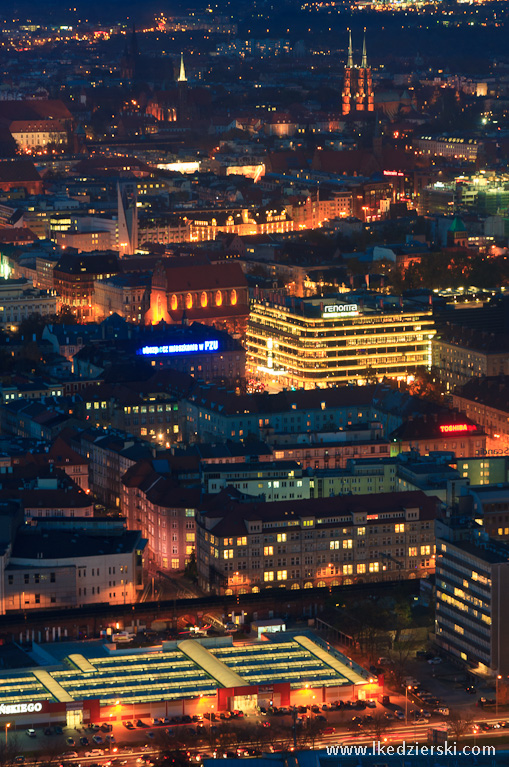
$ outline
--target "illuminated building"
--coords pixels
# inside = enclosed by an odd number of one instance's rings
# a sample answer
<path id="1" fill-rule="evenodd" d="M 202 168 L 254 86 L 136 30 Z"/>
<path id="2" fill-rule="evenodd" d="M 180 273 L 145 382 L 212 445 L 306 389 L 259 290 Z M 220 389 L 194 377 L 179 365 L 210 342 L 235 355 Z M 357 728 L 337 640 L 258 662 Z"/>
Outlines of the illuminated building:
<path id="1" fill-rule="evenodd" d="M 469 456 L 483 455 L 486 450 L 486 435 L 476 423 L 457 411 L 443 412 L 445 413 L 427 415 L 406 420 L 392 432 L 391 437 L 399 453 L 417 449 L 421 455 L 427 455 L 431 452 L 444 451 L 451 451 L 459 458 Z"/>
<path id="2" fill-rule="evenodd" d="M 110 642 L 99 655 L 87 643 L 70 645 L 68 657 L 63 657 L 61 641 L 56 652 L 48 641 L 44 645 L 45 658 L 54 658 L 44 670 L 39 667 L 18 669 L 4 674 L 0 698 L 0 728 L 14 721 L 17 727 L 45 727 L 65 723 L 68 728 L 77 728 L 85 723 L 100 722 L 117 725 L 142 718 L 196 716 L 197 720 L 225 711 L 257 712 L 257 707 L 300 705 L 379 696 L 380 688 L 359 665 L 339 652 L 330 653 L 325 642 L 317 637 L 297 636 L 284 641 L 256 642 L 244 641 L 241 647 L 235 646 L 232 637 L 223 637 L 220 646 L 208 647 L 192 638 L 180 636 L 175 645 L 152 646 L 149 652 L 130 651 L 122 644 L 136 634 L 120 629 L 120 624 L 111 620 L 106 623 Z M 191 629 L 188 637 L 197 636 Z"/>
<path id="3" fill-rule="evenodd" d="M 426 136 L 415 140 L 415 144 L 416 154 L 420 155 L 438 157 L 454 160 L 468 161 L 473 162 L 477 160 L 484 149 L 484 144 L 476 139 L 469 139 L 460 137 L 444 136 Z"/>
<path id="4" fill-rule="evenodd" d="M 129 529 L 139 529 L 147 542 L 146 563 L 158 569 L 178 571 L 183 571 L 195 550 L 195 513 L 200 501 L 201 491 L 199 487 L 188 488 L 180 486 L 175 479 L 167 462 L 144 460 L 129 469 L 122 478 L 121 513 L 127 517 Z"/>
<path id="5" fill-rule="evenodd" d="M 18 120 L 10 123 L 9 130 L 20 151 L 26 153 L 36 153 L 49 146 L 60 149 L 60 150 L 67 144 L 67 133 L 64 126 L 56 120 Z"/>
<path id="6" fill-rule="evenodd" d="M 457 388 L 453 394 L 453 405 L 486 432 L 488 436 L 485 452 L 489 455 L 506 455 L 509 450 L 509 377 L 502 375 L 481 377 L 473 377 L 462 386 Z"/>
<path id="7" fill-rule="evenodd" d="M 437 542 L 435 634 L 437 644 L 468 669 L 478 671 L 484 675 L 509 674 L 509 644 L 506 639 L 509 628 L 509 614 L 506 607 L 506 596 L 509 588 L 509 546 L 493 540 L 471 521 L 470 529 L 459 521 L 453 520 L 448 527 L 443 522 L 437 523 Z"/>
<path id="8" fill-rule="evenodd" d="M 446 385 L 448 391 L 452 390 L 457 386 L 462 386 L 473 378 L 481 378 L 487 376 L 505 375 L 509 374 L 509 341 L 503 333 L 496 334 L 483 332 L 459 325 L 447 324 L 438 331 L 433 341 L 433 365 L 439 372 L 441 381 Z"/>
<path id="9" fill-rule="evenodd" d="M 105 253 L 100 252 L 76 254 L 64 253 L 54 267 L 53 272 L 54 286 L 60 298 L 60 304 L 69 306 L 79 321 L 92 321 L 94 317 L 94 299 L 95 281 L 111 277 L 119 271 L 119 261 L 116 253 L 110 251 Z"/>
<path id="10" fill-rule="evenodd" d="M 361 112 L 365 111 L 370 112 L 374 112 L 374 96 L 373 83 L 371 69 L 368 65 L 366 47 L 365 30 L 364 34 L 362 58 L 360 67 L 355 67 L 353 63 L 353 55 L 351 33 L 349 29 L 349 42 L 347 63 L 344 72 L 342 95 L 342 114 L 345 116 L 357 112 Z"/>
<path id="11" fill-rule="evenodd" d="M 149 307 L 150 283 L 150 275 L 142 273 L 116 275 L 106 279 L 95 281 L 94 292 L 94 308 L 97 322 L 115 313 L 124 318 L 129 322 L 140 324 L 144 323 L 145 315 Z"/>
<path id="12" fill-rule="evenodd" d="M 156 369 L 169 367 L 174 370 L 192 375 L 206 382 L 222 379 L 233 381 L 245 377 L 245 351 L 240 342 L 225 332 L 209 326 L 195 322 L 191 325 L 174 325 L 163 328 L 153 327 L 141 337 L 136 353 L 149 362 Z"/>
<path id="13" fill-rule="evenodd" d="M 58 297 L 54 291 L 41 290 L 34 288 L 24 279 L 6 279 L 0 278 L 0 326 L 6 326 L 11 329 L 18 328 L 22 321 L 35 314 L 45 317 L 56 314 Z"/>
<path id="14" fill-rule="evenodd" d="M 423 577 L 435 570 L 434 522 L 439 501 L 419 491 L 395 493 L 359 495 L 305 500 L 240 502 L 226 490 L 215 496 L 209 497 L 196 518 L 196 544 L 199 584 L 206 592 L 224 594 L 243 594 L 271 588 L 302 589 L 400 578 Z"/>
<path id="15" fill-rule="evenodd" d="M 99 532 L 95 519 L 81 516 L 72 518 L 54 517 L 47 519 L 38 519 L 29 526 L 20 527 L 14 534 L 3 560 L 3 575 L 0 605 L 2 615 L 14 611 L 73 607 L 97 603 L 123 604 L 135 602 L 142 587 L 142 553 L 145 543 L 139 531 L 126 531 L 124 520 L 104 520 Z M 6 508 L 2 503 L 2 525 L 6 531 Z"/>
<path id="16" fill-rule="evenodd" d="M 232 333 L 243 333 L 249 312 L 247 280 L 239 263 L 218 264 L 198 263 L 182 266 L 180 261 L 167 259 L 157 266 L 153 273 L 150 301 L 150 308 L 146 315 L 146 324 L 157 324 L 162 320 L 170 324 L 180 324 L 184 319 L 218 327 Z"/>
<path id="17" fill-rule="evenodd" d="M 280 298 L 280 302 L 256 300 L 252 304 L 246 339 L 246 349 L 253 373 L 260 378 L 275 378 L 283 385 L 308 388 L 353 382 L 362 383 L 372 377 L 402 378 L 414 371 L 417 366 L 431 366 L 431 340 L 435 333 L 431 307 L 398 298 L 349 293 L 333 298 L 317 298 L 300 300 Z"/>

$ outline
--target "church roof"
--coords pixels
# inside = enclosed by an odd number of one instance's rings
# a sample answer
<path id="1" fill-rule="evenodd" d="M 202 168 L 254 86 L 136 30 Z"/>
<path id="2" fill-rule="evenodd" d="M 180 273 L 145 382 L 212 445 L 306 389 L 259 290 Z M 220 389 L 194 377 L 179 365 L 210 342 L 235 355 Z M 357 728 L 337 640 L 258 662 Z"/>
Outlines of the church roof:
<path id="1" fill-rule="evenodd" d="M 463 222 L 459 216 L 456 216 L 453 220 L 450 227 L 448 231 L 453 232 L 465 232 L 466 228 Z"/>

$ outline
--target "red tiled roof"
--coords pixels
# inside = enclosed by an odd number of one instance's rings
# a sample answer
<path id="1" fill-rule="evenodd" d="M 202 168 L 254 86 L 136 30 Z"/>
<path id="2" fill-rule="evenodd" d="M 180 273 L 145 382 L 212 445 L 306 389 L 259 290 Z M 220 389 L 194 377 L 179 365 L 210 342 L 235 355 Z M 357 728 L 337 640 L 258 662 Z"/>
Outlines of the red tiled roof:
<path id="1" fill-rule="evenodd" d="M 38 239 L 36 235 L 27 227 L 5 227 L 0 229 L 0 243 L 7 244 L 19 242 L 23 242 L 34 241 Z"/>
<path id="2" fill-rule="evenodd" d="M 30 99 L 21 101 L 6 101 L 0 102 L 0 120 L 4 121 L 31 120 L 68 120 L 72 118 L 72 114 L 62 101 L 57 99 L 53 100 L 49 99 Z"/>
<path id="3" fill-rule="evenodd" d="M 180 292 L 189 290 L 218 289 L 238 288 L 247 286 L 247 281 L 239 263 L 229 263 L 227 264 L 203 264 L 199 266 L 175 267 L 164 265 L 168 292 Z"/>
<path id="4" fill-rule="evenodd" d="M 28 160 L 20 159 L 22 160 L 4 161 L 0 162 L 0 183 L 15 182 L 38 181 L 42 181 L 42 180 L 32 161 Z"/>
<path id="5" fill-rule="evenodd" d="M 10 123 L 9 127 L 11 134 L 24 133 L 31 133 L 48 132 L 55 133 L 66 132 L 64 127 L 58 120 L 19 120 Z"/>

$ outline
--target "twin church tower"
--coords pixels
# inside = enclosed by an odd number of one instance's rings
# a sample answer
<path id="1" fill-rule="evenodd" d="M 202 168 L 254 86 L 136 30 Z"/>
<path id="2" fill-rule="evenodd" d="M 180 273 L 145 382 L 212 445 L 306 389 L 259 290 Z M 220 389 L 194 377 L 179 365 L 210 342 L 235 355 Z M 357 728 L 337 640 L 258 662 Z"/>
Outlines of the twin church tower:
<path id="1" fill-rule="evenodd" d="M 363 111 L 374 112 L 374 95 L 371 68 L 368 66 L 366 48 L 366 34 L 364 29 L 364 36 L 362 58 L 360 67 L 354 66 L 352 45 L 351 30 L 349 30 L 349 42 L 347 63 L 345 67 L 342 95 L 342 115 L 348 115 L 355 111 L 359 112 Z"/>

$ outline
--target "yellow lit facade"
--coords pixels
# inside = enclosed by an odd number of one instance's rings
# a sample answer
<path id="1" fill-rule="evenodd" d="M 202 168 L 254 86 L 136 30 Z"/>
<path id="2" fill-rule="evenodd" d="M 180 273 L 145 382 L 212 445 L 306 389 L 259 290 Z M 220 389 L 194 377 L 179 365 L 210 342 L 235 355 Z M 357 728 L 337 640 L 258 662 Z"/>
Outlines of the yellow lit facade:
<path id="1" fill-rule="evenodd" d="M 374 377 L 404 378 L 421 366 L 431 367 L 431 342 L 435 332 L 431 308 L 415 302 L 401 302 L 400 298 L 374 296 L 366 293 L 362 298 L 351 292 L 337 297 L 300 300 L 285 299 L 283 303 L 255 300 L 252 304 L 247 330 L 246 347 L 252 375 L 262 379 L 277 379 L 282 386 L 312 388 L 351 382 L 364 383 Z"/>

